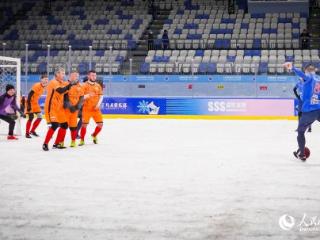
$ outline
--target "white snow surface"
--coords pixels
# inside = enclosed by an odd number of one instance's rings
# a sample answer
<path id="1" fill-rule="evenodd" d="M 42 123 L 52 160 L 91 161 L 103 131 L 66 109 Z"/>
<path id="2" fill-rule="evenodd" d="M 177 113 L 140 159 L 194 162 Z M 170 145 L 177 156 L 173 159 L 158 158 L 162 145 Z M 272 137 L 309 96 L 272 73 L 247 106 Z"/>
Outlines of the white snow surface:
<path id="1" fill-rule="evenodd" d="M 303 215 L 320 218 L 320 158 L 319 137 L 320 127 L 315 125 L 312 133 L 307 133 L 307 144 L 311 150 L 311 157 L 304 163 L 294 158 L 292 153 L 296 148 L 296 121 L 227 121 L 193 120 L 126 120 L 105 120 L 105 125 L 99 137 L 99 145 L 94 145 L 90 140 L 93 124 L 88 132 L 85 146 L 60 150 L 42 151 L 41 146 L 47 129 L 43 121 L 38 131 L 41 137 L 8 142 L 6 138 L 7 124 L 1 121 L 0 128 L 0 240 L 7 240 L 147 240 L 243 240 L 285 240 L 320 239 L 320 230 L 302 231 L 297 227 Z M 288 231 L 281 229 L 278 222 L 280 217 L 285 214 L 293 216 L 296 221 L 294 227 Z M 69 145 L 69 131 L 65 142 Z"/>

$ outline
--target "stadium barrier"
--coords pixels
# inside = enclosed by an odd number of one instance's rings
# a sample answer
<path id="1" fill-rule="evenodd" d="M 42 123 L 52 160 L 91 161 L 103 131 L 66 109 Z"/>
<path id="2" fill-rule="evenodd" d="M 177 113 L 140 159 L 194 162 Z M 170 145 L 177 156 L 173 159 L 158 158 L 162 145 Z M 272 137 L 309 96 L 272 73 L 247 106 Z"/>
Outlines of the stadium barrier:
<path id="1" fill-rule="evenodd" d="M 184 75 L 101 75 L 105 88 L 104 92 L 105 96 L 101 108 L 102 112 L 108 118 L 179 118 L 204 119 L 296 119 L 296 103 L 292 93 L 292 89 L 298 79 L 294 76 L 284 75 L 273 76 L 263 75 L 198 75 L 196 76 Z M 28 83 L 32 84 L 39 79 L 39 75 L 30 75 Z M 43 107 L 45 95 L 41 99 L 41 104 Z M 202 90 L 204 94 L 201 96 L 200 86 L 202 86 Z"/>
<path id="2" fill-rule="evenodd" d="M 116 98 L 104 97 L 101 107 L 102 112 L 106 118 L 166 118 L 189 119 L 296 119 L 296 103 L 294 99 L 264 99 L 246 98 L 242 99 L 226 98 L 152 98 L 148 97 L 142 98 Z M 40 104 L 43 108 L 45 98 L 44 95 L 41 99 Z"/>
<path id="3" fill-rule="evenodd" d="M 98 75 L 104 84 L 104 95 L 110 97 L 180 97 L 192 97 L 196 98 L 200 97 L 207 98 L 215 97 L 223 98 L 227 97 L 232 98 L 294 98 L 292 89 L 298 80 L 296 76 L 282 75 L 205 75 L 196 75 L 192 76 L 188 75 Z M 22 77 L 22 89 L 25 89 L 24 94 L 27 94 L 29 90 L 35 82 L 39 80 L 39 75 L 30 75 L 27 82 Z"/>

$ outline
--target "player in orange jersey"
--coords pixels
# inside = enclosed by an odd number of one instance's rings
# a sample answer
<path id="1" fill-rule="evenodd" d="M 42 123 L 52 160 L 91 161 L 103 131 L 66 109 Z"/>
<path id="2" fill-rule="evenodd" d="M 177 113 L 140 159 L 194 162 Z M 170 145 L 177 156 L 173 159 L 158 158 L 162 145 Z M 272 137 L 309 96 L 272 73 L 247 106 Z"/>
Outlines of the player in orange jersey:
<path id="1" fill-rule="evenodd" d="M 28 120 L 26 124 L 26 135 L 25 133 L 26 138 L 31 138 L 31 135 L 38 137 L 38 135 L 35 131 L 36 129 L 39 125 L 42 119 L 41 109 L 39 104 L 39 100 L 41 96 L 44 92 L 48 83 L 48 77 L 46 74 L 42 74 L 40 78 L 40 82 L 34 84 L 29 93 L 28 96 L 26 104 L 26 115 L 28 116 Z M 32 122 L 36 114 L 37 118 L 32 125 Z M 31 132 L 30 130 L 31 127 Z"/>
<path id="2" fill-rule="evenodd" d="M 65 113 L 63 106 L 64 94 L 67 93 L 71 86 L 71 84 L 64 81 L 65 74 L 65 70 L 59 67 L 55 73 L 55 79 L 51 80 L 47 88 L 47 95 L 45 103 L 45 114 L 46 120 L 49 126 L 48 132 L 47 132 L 45 140 L 43 144 L 43 151 L 49 151 L 48 144 L 52 137 L 56 129 L 60 128 L 59 129 L 56 140 L 53 146 L 55 148 L 61 149 L 66 148 L 61 144 L 64 140 L 68 126 L 68 125 Z"/>
<path id="3" fill-rule="evenodd" d="M 102 114 L 100 110 L 100 106 L 102 102 L 103 98 L 103 91 L 100 85 L 96 80 L 97 76 L 95 71 L 91 70 L 88 74 L 88 80 L 83 84 L 84 94 L 84 101 L 82 113 L 82 125 L 80 134 L 81 140 L 79 146 L 85 145 L 84 139 L 86 134 L 87 126 L 91 118 L 96 122 L 96 126 L 95 130 L 92 134 L 93 142 L 97 145 L 97 136 L 101 130 L 103 126 L 103 121 Z"/>
<path id="4" fill-rule="evenodd" d="M 69 82 L 72 84 L 67 94 L 64 95 L 64 106 L 67 119 L 69 128 L 71 133 L 71 143 L 70 147 L 75 147 L 77 143 L 75 143 L 78 131 L 77 130 L 77 125 L 78 113 L 79 111 L 82 107 L 84 99 L 84 91 L 82 86 L 80 85 L 79 80 L 79 73 L 75 71 L 70 74 Z"/>

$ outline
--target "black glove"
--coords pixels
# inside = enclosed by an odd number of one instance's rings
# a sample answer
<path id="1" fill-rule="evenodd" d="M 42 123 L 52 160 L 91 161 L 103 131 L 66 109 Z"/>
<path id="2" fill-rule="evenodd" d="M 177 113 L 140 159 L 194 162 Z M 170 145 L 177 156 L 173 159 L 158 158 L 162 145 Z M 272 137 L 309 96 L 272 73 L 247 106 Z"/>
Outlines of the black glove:
<path id="1" fill-rule="evenodd" d="M 75 106 L 71 106 L 70 109 L 71 112 L 73 113 L 77 111 L 77 108 Z"/>
<path id="2" fill-rule="evenodd" d="M 81 110 L 81 105 L 78 104 L 75 106 L 77 110 Z"/>
<path id="3" fill-rule="evenodd" d="M 20 109 L 18 111 L 20 115 L 22 118 L 26 118 L 26 114 Z M 17 115 L 16 114 L 16 116 L 17 116 Z"/>
<path id="4" fill-rule="evenodd" d="M 63 108 L 67 109 L 68 107 L 68 106 L 67 102 L 64 102 L 63 107 Z"/>
<path id="5" fill-rule="evenodd" d="M 15 114 L 8 114 L 8 118 L 9 117 L 13 120 L 17 120 L 18 118 L 19 117 Z"/>
<path id="6" fill-rule="evenodd" d="M 72 85 L 70 82 L 66 87 L 67 90 L 71 90 L 70 89 Z"/>

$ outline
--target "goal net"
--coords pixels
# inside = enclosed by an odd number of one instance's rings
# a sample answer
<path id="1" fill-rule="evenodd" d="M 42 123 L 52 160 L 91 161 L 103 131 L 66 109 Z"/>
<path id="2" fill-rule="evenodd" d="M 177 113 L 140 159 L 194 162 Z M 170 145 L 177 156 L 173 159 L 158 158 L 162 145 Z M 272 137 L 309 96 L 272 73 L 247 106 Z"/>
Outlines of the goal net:
<path id="1" fill-rule="evenodd" d="M 1 95 L 5 93 L 6 86 L 7 84 L 11 84 L 16 87 L 17 100 L 17 104 L 20 108 L 21 90 L 21 61 L 19 58 L 15 58 L 0 56 L 0 93 Z M 7 134 L 7 124 L 0 120 L 0 134 Z M 15 130 L 15 134 L 20 135 L 21 135 L 21 129 L 20 118 L 17 119 Z M 5 127 L 1 125 L 6 125 Z"/>

